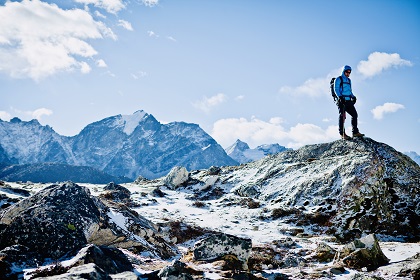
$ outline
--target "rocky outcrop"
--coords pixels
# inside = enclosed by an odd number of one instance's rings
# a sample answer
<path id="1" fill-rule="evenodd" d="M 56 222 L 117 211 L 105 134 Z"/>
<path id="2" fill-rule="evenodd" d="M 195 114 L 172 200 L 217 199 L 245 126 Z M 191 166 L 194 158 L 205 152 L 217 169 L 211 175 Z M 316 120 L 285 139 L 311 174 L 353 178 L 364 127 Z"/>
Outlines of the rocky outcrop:
<path id="1" fill-rule="evenodd" d="M 385 265 L 389 263 L 389 259 L 384 255 L 380 247 L 377 239 L 374 234 L 370 234 L 370 235 L 357 239 L 350 243 L 345 245 L 342 249 L 338 252 L 336 262 L 342 262 L 347 267 L 360 270 L 365 267 L 368 271 L 374 270 L 379 267 Z"/>
<path id="2" fill-rule="evenodd" d="M 394 236 L 399 236 L 407 240 L 420 241 L 420 225 L 417 221 L 420 210 L 420 167 L 407 156 L 387 145 L 368 138 L 361 138 L 348 141 L 337 141 L 329 143 L 305 146 L 297 150 L 288 150 L 273 156 L 266 157 L 258 161 L 235 167 L 222 167 L 218 175 L 209 175 L 207 171 L 191 172 L 188 187 L 200 191 L 199 197 L 204 197 L 215 189 L 264 202 L 268 208 L 273 209 L 273 218 L 295 223 L 299 226 L 312 225 L 315 231 L 334 235 L 340 240 L 344 242 L 372 233 Z M 211 188 L 204 188 L 208 179 L 213 182 Z M 279 213 L 274 217 L 274 213 Z"/>
<path id="3" fill-rule="evenodd" d="M 146 251 L 157 257 L 168 257 L 174 255 L 176 249 L 159 235 L 157 226 L 125 207 L 118 208 L 110 208 L 96 198 L 91 196 L 88 189 L 73 183 L 69 182 L 60 185 L 52 185 L 30 197 L 23 200 L 5 209 L 0 216 L 0 251 L 15 245 L 21 252 L 23 247 L 26 255 L 33 254 L 33 258 L 42 259 L 47 258 L 58 259 L 68 254 L 75 252 L 90 243 L 93 244 L 125 248 L 137 253 Z M 8 252 L 3 260 L 8 261 L 9 256 L 13 256 Z"/>

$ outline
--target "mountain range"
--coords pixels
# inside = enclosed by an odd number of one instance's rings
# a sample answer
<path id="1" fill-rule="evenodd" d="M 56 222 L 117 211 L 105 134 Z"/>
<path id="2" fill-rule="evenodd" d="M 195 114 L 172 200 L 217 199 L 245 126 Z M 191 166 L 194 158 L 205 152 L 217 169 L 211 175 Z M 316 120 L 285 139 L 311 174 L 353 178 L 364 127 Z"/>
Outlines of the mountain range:
<path id="1" fill-rule="evenodd" d="M 246 163 L 258 160 L 268 155 L 271 155 L 288 150 L 289 149 L 278 144 L 266 144 L 258 146 L 252 150 L 248 144 L 238 139 L 234 144 L 225 149 L 226 153 L 233 159 L 240 163 Z"/>
<path id="2" fill-rule="evenodd" d="M 0 120 L 0 163 L 11 165 L 30 165 L 44 163 L 58 163 L 73 166 L 81 166 L 90 167 L 114 176 L 134 179 L 140 176 L 153 179 L 165 175 L 175 166 L 183 166 L 190 170 L 206 168 L 213 166 L 235 165 L 238 163 L 227 155 L 220 145 L 197 125 L 183 122 L 174 122 L 166 124 L 160 124 L 152 115 L 140 110 L 131 115 L 120 115 L 112 116 L 88 125 L 77 135 L 70 137 L 60 135 L 48 126 L 43 126 L 36 120 L 22 121 L 18 118 L 13 118 L 9 122 Z"/>

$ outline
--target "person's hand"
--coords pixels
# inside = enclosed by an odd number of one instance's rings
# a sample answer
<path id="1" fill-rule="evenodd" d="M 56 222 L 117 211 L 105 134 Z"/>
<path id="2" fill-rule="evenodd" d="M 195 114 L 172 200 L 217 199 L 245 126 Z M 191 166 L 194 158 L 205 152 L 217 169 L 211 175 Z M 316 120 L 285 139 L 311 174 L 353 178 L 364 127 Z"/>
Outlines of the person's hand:
<path id="1" fill-rule="evenodd" d="M 355 104 L 357 100 L 356 96 L 353 96 L 352 99 L 353 104 Z"/>
<path id="2" fill-rule="evenodd" d="M 339 101 L 341 104 L 345 104 L 345 97 L 341 96 L 339 97 Z"/>

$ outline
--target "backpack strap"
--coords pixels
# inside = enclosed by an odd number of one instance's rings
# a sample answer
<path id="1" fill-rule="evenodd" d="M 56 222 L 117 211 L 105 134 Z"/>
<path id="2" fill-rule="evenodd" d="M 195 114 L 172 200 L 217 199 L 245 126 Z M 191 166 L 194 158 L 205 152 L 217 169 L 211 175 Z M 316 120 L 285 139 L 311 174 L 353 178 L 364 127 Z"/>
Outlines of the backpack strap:
<path id="1" fill-rule="evenodd" d="M 340 89 L 343 90 L 343 80 L 342 76 L 337 77 L 340 79 Z"/>

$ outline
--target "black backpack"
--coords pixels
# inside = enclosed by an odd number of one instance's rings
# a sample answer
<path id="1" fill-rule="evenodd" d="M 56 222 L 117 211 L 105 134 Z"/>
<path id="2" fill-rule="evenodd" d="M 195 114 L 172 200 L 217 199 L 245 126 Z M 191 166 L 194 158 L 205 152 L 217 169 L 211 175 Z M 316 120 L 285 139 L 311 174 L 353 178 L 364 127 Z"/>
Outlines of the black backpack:
<path id="1" fill-rule="evenodd" d="M 336 79 L 337 78 L 333 77 L 330 82 L 330 88 L 331 94 L 333 98 L 334 102 L 337 102 L 338 97 L 336 96 L 334 88 L 334 83 Z M 340 88 L 343 89 L 343 79 L 340 75 L 338 78 L 340 79 Z"/>

